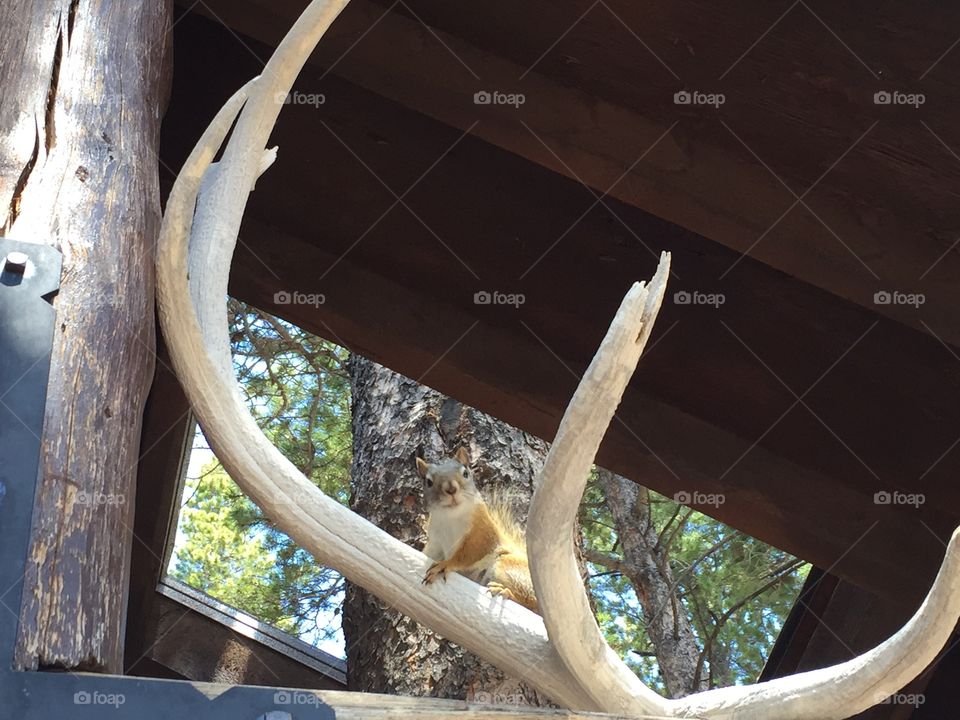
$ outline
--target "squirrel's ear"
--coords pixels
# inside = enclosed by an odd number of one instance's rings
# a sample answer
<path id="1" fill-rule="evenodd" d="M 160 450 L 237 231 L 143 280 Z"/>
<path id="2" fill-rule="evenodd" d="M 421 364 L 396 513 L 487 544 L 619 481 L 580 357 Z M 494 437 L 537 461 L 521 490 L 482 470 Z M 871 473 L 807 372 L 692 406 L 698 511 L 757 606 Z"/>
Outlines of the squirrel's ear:
<path id="1" fill-rule="evenodd" d="M 468 452 L 465 446 L 461 446 L 454 454 L 454 458 L 464 466 L 468 468 L 470 464 L 470 460 Z"/>
<path id="2" fill-rule="evenodd" d="M 429 466 L 422 458 L 416 456 L 416 465 L 418 473 L 421 477 L 425 477 Z"/>

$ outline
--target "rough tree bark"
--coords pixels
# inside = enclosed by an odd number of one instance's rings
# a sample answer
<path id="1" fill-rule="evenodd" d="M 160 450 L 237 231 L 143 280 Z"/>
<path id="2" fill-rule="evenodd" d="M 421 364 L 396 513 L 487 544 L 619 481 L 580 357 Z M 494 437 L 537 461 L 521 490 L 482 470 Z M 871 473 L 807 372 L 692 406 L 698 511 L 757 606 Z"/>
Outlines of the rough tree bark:
<path id="1" fill-rule="evenodd" d="M 33 521 L 31 554 L 26 567 L 17 654 L 20 668 L 54 667 L 122 672 L 122 647 L 141 419 L 154 361 L 154 248 L 160 221 L 157 150 L 160 121 L 170 79 L 170 0 L 45 0 L 4 0 L 0 5 L 0 233 L 24 241 L 54 245 L 64 253 L 63 282 L 56 304 L 58 313 L 42 442 L 42 466 Z"/>
<path id="2" fill-rule="evenodd" d="M 468 446 L 481 489 L 502 488 L 517 496 L 517 514 L 524 520 L 532 489 L 533 478 L 544 462 L 547 447 L 544 442 L 361 357 L 354 355 L 349 362 L 353 395 L 353 435 L 354 453 L 351 487 L 351 508 L 404 542 L 422 548 L 424 542 L 421 480 L 414 469 L 417 452 L 430 460 L 449 454 L 462 445 Z M 348 585 L 343 624 L 347 647 L 348 687 L 352 690 L 524 704 L 544 704 L 545 699 L 516 678 L 506 677 L 502 672 L 398 613 L 358 587 Z"/>
<path id="3" fill-rule="evenodd" d="M 668 694 L 672 697 L 681 697 L 707 688 L 706 679 L 696 680 L 700 651 L 689 617 L 677 594 L 673 575 L 669 563 L 668 549 L 662 545 L 651 519 L 648 496 L 644 489 L 624 478 L 602 469 L 597 469 L 606 504 L 612 515 L 622 551 L 622 559 L 587 558 L 618 570 L 630 581 L 640 602 L 647 629 Z"/>

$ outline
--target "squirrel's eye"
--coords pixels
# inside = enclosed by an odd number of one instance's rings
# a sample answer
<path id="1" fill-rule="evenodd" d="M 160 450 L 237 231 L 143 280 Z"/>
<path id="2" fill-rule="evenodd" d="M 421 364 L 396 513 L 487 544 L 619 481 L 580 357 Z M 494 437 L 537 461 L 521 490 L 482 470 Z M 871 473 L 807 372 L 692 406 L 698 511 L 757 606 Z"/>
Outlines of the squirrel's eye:
<path id="1" fill-rule="evenodd" d="M 429 478 L 427 478 L 426 481 L 426 483 L 428 487 L 432 487 L 433 485 L 433 480 Z"/>
<path id="2" fill-rule="evenodd" d="M 468 477 L 468 471 L 466 467 L 461 467 L 461 472 L 463 477 L 466 478 Z"/>

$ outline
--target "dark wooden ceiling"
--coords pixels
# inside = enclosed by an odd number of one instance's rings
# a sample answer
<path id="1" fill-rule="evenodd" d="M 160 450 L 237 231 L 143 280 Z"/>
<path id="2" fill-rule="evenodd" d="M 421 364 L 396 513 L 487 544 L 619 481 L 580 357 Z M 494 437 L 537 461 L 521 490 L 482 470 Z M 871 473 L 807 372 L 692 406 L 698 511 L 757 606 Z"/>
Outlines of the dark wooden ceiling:
<path id="1" fill-rule="evenodd" d="M 293 104 L 284 109 L 274 137 L 280 157 L 252 194 L 232 275 L 232 293 L 542 437 L 551 438 L 567 401 L 630 282 L 651 276 L 660 249 L 673 252 L 674 278 L 649 349 L 600 452 L 600 463 L 670 496 L 681 491 L 724 494 L 724 504 L 702 510 L 897 603 L 911 604 L 924 594 L 960 512 L 960 253 L 960 166 L 956 77 L 960 54 L 948 52 L 960 33 L 960 9 L 933 3 L 754 3 L 495 2 L 473 7 L 430 0 L 393 3 L 352 0 L 294 86 L 302 96 L 323 94 L 323 105 Z M 175 87 L 163 139 L 163 162 L 175 170 L 223 99 L 255 73 L 306 2 L 299 0 L 207 0 L 177 23 Z M 324 293 L 320 307 L 273 305 L 277 290 Z M 673 104 L 681 89 L 725 94 L 720 108 Z M 874 104 L 875 91 L 924 93 L 920 107 Z M 524 293 L 520 307 L 475 305 L 474 292 Z M 524 93 L 519 107 L 474 104 L 474 92 Z M 678 291 L 724 294 L 720 307 L 674 303 Z M 921 306 L 874 303 L 879 290 L 924 294 Z M 876 504 L 876 492 L 923 493 L 921 506 Z"/>

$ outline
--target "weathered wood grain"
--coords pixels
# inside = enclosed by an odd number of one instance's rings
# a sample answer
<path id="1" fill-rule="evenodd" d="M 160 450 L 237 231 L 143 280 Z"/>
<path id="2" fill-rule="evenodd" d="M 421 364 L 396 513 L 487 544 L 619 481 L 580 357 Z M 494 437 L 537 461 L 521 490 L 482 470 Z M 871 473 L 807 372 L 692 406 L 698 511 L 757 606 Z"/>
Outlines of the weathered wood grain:
<path id="1" fill-rule="evenodd" d="M 577 720 L 616 720 L 619 716 L 585 712 L 578 712 L 513 705 L 491 705 L 452 700 L 395 696 L 337 691 L 317 691 L 315 695 L 335 709 L 337 718 L 352 720 L 398 717 L 449 718 L 461 718 L 475 720 L 518 720 L 525 717 L 531 720 L 550 718 Z M 652 716 L 630 716 L 635 720 L 668 720 L 664 718 Z"/>
<path id="2" fill-rule="evenodd" d="M 234 621 L 223 622 L 227 617 L 214 618 L 212 613 L 201 612 L 198 604 L 184 605 L 167 586 L 164 593 L 156 591 L 148 610 L 150 614 L 145 620 L 148 625 L 149 643 L 145 648 L 142 661 L 127 670 L 127 674 L 152 676 L 154 667 L 158 664 L 189 680 L 246 685 L 274 686 L 279 685 L 318 689 L 345 689 L 345 683 L 304 661 L 305 657 L 278 650 L 277 645 L 263 642 L 264 638 L 256 630 L 263 626 L 247 624 L 255 621 L 239 611 L 233 614 Z"/>
<path id="3" fill-rule="evenodd" d="M 644 210 L 887 317 L 960 347 L 960 304 L 957 191 L 960 175 L 956 70 L 960 55 L 953 49 L 960 17 L 957 7 L 929 0 L 902 6 L 859 0 L 838 5 L 820 1 L 779 7 L 762 2 L 673 2 L 506 0 L 470 7 L 438 0 L 416 0 L 399 7 L 390 0 L 354 0 L 312 56 L 311 64 L 400 104 Z M 303 8 L 303 0 L 209 0 L 197 8 L 245 35 L 273 45 Z M 674 93 L 685 90 L 725 94 L 721 108 L 674 104 Z M 875 91 L 925 92 L 921 107 L 874 104 Z M 925 294 L 925 305 L 876 304 L 874 294 L 881 290 Z M 474 104 L 475 92 L 523 93 L 522 106 Z M 733 260 L 719 271 L 734 285 L 744 278 Z M 297 90 L 314 94 L 318 88 L 301 78 Z"/>
<path id="4" fill-rule="evenodd" d="M 32 548 L 26 569 L 17 662 L 21 668 L 55 667 L 122 671 L 123 635 L 141 415 L 154 363 L 153 250 L 159 224 L 157 142 L 170 72 L 169 43 L 170 1 L 13 0 L 0 4 L 0 231 L 13 238 L 57 246 L 64 254 L 63 284 L 57 301 L 58 321 L 54 344 L 43 443 L 42 468 L 33 521 Z"/>

